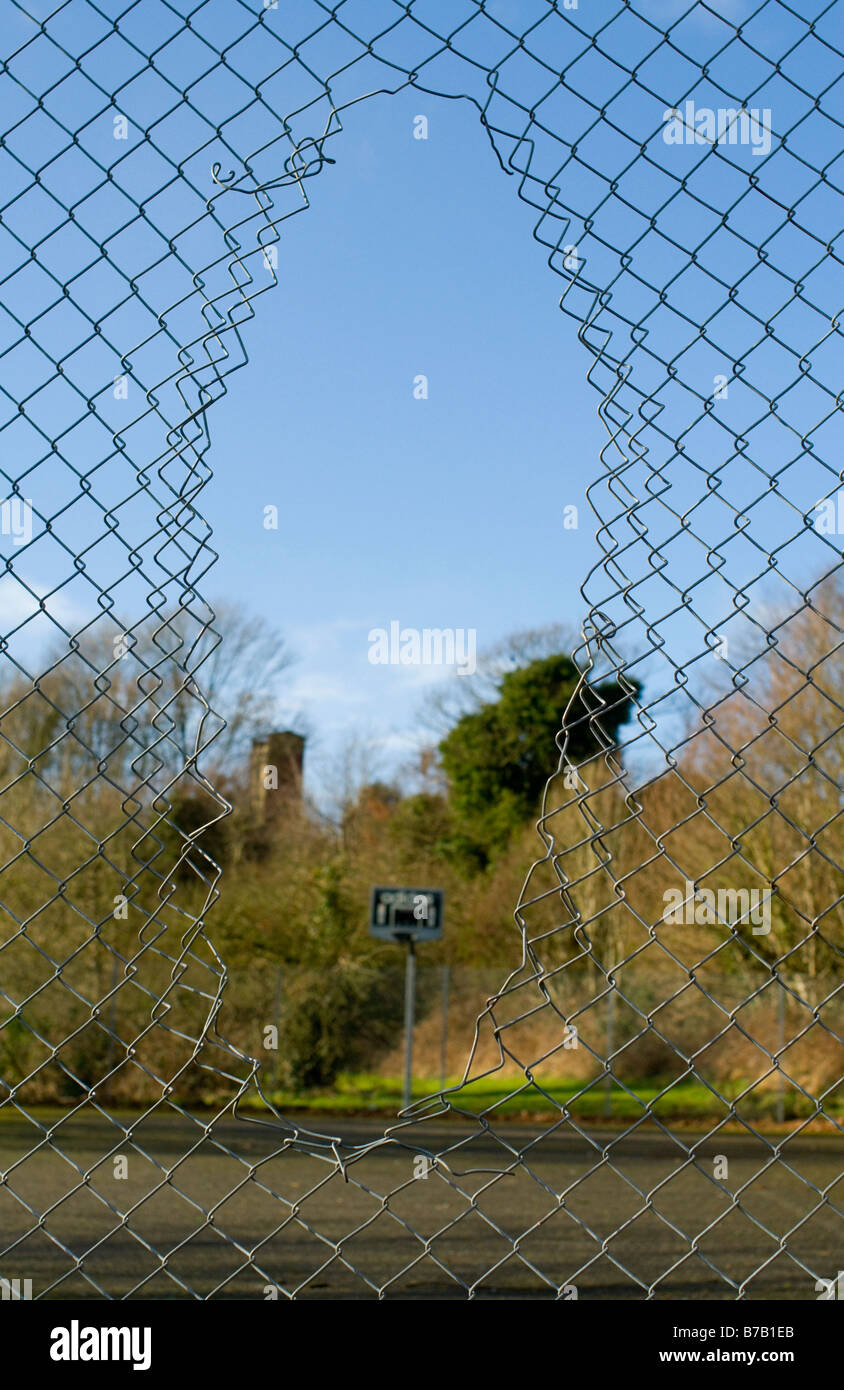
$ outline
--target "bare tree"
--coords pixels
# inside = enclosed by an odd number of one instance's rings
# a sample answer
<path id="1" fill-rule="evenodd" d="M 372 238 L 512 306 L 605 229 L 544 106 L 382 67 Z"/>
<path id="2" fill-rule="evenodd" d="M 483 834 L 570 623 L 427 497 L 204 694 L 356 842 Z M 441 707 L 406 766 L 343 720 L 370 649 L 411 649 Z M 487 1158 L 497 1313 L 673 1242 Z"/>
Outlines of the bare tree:
<path id="1" fill-rule="evenodd" d="M 241 603 L 220 601 L 212 624 L 185 608 L 169 619 L 156 612 L 125 634 L 111 616 L 104 615 L 46 655 L 44 676 L 34 686 L 19 675 L 8 682 L 0 695 L 0 764 L 16 749 L 38 760 L 39 771 L 55 774 L 65 790 L 91 778 L 92 756 L 98 761 L 98 775 L 127 790 L 144 784 L 155 792 L 188 760 L 196 759 L 203 773 L 225 772 L 231 777 L 247 758 L 251 739 L 269 730 L 284 717 L 288 724 L 302 720 L 282 708 L 281 695 L 285 677 L 294 659 L 283 637 L 263 617 L 250 615 Z"/>
<path id="2" fill-rule="evenodd" d="M 208 746 L 207 766 L 231 772 L 235 765 L 246 761 L 251 739 L 281 725 L 303 727 L 302 713 L 283 707 L 281 692 L 285 678 L 296 659 L 282 636 L 265 618 L 250 614 L 241 603 L 223 599 L 216 604 L 214 623 L 201 635 L 191 649 L 194 660 L 203 657 L 196 674 L 186 682 L 179 682 L 179 668 L 171 669 L 170 679 L 176 690 L 171 710 L 177 722 L 177 737 L 182 749 Z M 213 742 L 207 743 L 212 727 L 214 731 Z"/>

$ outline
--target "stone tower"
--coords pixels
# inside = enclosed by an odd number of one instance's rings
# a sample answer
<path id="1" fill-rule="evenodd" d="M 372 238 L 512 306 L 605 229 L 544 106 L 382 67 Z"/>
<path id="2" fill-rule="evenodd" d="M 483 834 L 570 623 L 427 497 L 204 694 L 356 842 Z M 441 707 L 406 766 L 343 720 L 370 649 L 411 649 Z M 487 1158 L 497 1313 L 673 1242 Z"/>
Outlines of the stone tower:
<path id="1" fill-rule="evenodd" d="M 250 763 L 250 798 L 253 817 L 260 825 L 272 822 L 286 805 L 301 801 L 305 738 L 290 731 L 273 732 L 263 738 L 253 740 Z"/>

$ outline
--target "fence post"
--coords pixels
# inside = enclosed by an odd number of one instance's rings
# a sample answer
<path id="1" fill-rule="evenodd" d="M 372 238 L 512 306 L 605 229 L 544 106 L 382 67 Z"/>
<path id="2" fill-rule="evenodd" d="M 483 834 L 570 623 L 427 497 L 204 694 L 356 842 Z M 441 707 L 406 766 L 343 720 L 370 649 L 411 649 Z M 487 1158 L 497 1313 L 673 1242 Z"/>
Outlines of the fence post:
<path id="1" fill-rule="evenodd" d="M 117 992 L 119 981 L 119 966 L 118 957 L 115 952 L 113 959 L 112 970 L 112 991 L 109 1009 L 108 1047 L 107 1054 L 107 1074 L 108 1078 L 104 1091 L 104 1099 L 109 1104 L 112 1097 L 114 1081 L 112 1074 L 115 1065 L 117 1032 Z"/>
<path id="2" fill-rule="evenodd" d="M 785 1101 L 784 1078 L 782 1067 L 782 1053 L 785 1043 L 785 989 L 782 981 L 777 975 L 778 987 L 778 1036 L 777 1049 L 778 1053 L 777 1062 L 778 1070 L 777 1093 L 776 1118 L 778 1124 L 783 1124 L 785 1117 Z"/>
<path id="3" fill-rule="evenodd" d="M 613 1078 L 610 1060 L 614 1047 L 615 986 L 613 982 L 610 989 L 607 1002 L 606 1039 L 606 1061 L 608 1070 L 605 1082 L 605 1091 L 604 1110 L 605 1116 L 610 1116 L 612 1112 L 612 1098 Z"/>
<path id="4" fill-rule="evenodd" d="M 440 1067 L 441 1079 L 441 1089 L 445 1090 L 447 1071 L 448 1018 L 450 979 L 450 968 L 448 964 L 444 964 L 442 970 L 442 997 L 441 1008 L 442 1012 L 441 1025 L 441 1063 Z"/>
<path id="5" fill-rule="evenodd" d="M 405 1035 L 405 1063 L 403 1097 L 403 1109 L 407 1109 L 411 1102 L 412 1078 L 413 1038 L 415 1015 L 415 985 L 416 967 L 415 944 L 411 935 L 408 939 L 408 947 L 406 959 L 404 1027 Z"/>
<path id="6" fill-rule="evenodd" d="M 273 1071 L 273 1086 L 277 1090 L 280 1084 L 280 1023 L 282 980 L 282 966 L 277 966 L 274 1002 L 274 1015 L 273 1019 L 275 1030 L 276 1045 L 275 1060 Z"/>

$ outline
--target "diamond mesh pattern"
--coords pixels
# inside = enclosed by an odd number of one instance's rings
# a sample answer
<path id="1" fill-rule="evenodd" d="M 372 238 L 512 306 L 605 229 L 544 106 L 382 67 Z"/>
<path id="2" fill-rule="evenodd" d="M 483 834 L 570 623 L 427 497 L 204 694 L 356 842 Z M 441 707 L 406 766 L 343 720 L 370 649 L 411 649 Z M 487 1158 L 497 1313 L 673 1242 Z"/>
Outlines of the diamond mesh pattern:
<path id="1" fill-rule="evenodd" d="M 823 524 L 842 488 L 839 375 L 842 263 L 832 239 L 842 222 L 840 13 L 836 4 L 708 6 L 549 0 L 371 0 L 106 4 L 69 0 L 44 13 L 10 2 L 3 36 L 0 243 L 0 463 L 5 489 L 0 750 L 0 1108 L 7 1155 L 0 1193 L 0 1268 L 33 1273 L 40 1296 L 381 1296 L 807 1297 L 840 1266 L 841 1006 L 841 533 Z M 203 689 L 203 666 L 219 639 L 202 587 L 215 556 L 200 497 L 211 474 L 210 410 L 245 359 L 251 319 L 284 270 L 284 221 L 308 207 L 308 182 L 342 154 L 343 111 L 358 100 L 403 88 L 471 102 L 504 172 L 536 214 L 534 232 L 559 280 L 560 306 L 591 358 L 588 376 L 608 438 L 588 492 L 602 558 L 582 587 L 589 614 L 575 658 L 583 680 L 564 716 L 538 827 L 541 846 L 515 912 L 513 972 L 482 1010 L 462 1085 L 414 1108 L 377 1140 L 313 1133 L 271 1108 L 249 1120 L 238 1105 L 261 1084 L 260 1065 L 217 1032 L 228 974 L 212 943 L 220 869 L 173 809 L 187 789 L 205 805 L 209 825 L 230 809 L 200 767 L 222 725 Z M 574 1038 L 596 1061 L 593 1077 L 543 1128 L 501 1122 L 479 1083 L 499 1070 L 528 1109 Z M 688 1077 L 698 1080 L 718 1121 L 692 1133 L 666 1120 L 663 1100 Z M 578 1101 L 595 1087 L 636 1099 L 638 1120 L 606 1131 L 587 1123 Z M 635 700 L 618 745 L 603 735 L 598 682 L 609 670 Z M 771 929 L 723 913 L 698 916 L 702 891 L 754 891 Z M 785 1133 L 760 1125 L 750 1101 L 772 1087 L 800 1094 L 800 1120 Z M 732 1045 L 754 1050 L 753 1080 L 727 1092 L 711 1060 Z M 628 1085 L 632 1059 L 648 1046 L 669 1059 L 652 1094 Z M 185 1097 L 198 1072 L 231 1096 L 215 1115 L 197 1118 Z M 604 749 L 575 770 L 566 749 L 585 720 Z M 130 1118 L 109 1097 L 130 1076 L 144 1104 Z M 49 1120 L 35 1103 L 47 1081 L 68 1102 Z M 759 1003 L 781 1008 L 781 1033 L 757 1025 Z M 205 885 L 201 911 L 185 906 L 185 875 Z M 688 921 L 669 920 L 664 890 L 676 888 Z M 540 1016 L 558 1039 L 538 1055 L 533 1045 Z M 117 1155 L 131 1156 L 129 1181 L 111 1181 Z M 27 657 L 40 642 L 55 654 L 41 671 Z"/>

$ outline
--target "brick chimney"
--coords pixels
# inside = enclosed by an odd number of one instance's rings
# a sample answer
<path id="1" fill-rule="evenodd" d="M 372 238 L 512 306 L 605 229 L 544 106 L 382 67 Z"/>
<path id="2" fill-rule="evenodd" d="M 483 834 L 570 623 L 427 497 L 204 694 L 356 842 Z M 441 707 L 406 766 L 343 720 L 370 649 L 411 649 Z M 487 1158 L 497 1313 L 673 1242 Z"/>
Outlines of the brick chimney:
<path id="1" fill-rule="evenodd" d="M 276 818 L 285 805 L 301 801 L 305 738 L 290 731 L 273 732 L 263 738 L 253 740 L 250 763 L 250 797 L 252 814 L 258 823 L 267 824 Z"/>

